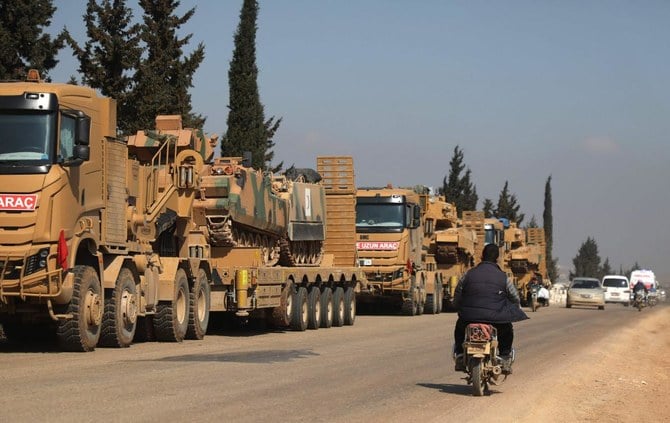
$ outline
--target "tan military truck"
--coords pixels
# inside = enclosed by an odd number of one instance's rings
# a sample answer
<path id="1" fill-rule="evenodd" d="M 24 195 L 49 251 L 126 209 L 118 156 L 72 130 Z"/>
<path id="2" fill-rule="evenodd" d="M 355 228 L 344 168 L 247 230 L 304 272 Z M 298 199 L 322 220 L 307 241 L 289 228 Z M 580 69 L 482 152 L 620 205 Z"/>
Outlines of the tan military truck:
<path id="1" fill-rule="evenodd" d="M 204 236 L 191 222 L 191 206 L 195 198 L 196 182 L 209 144 L 192 131 L 182 130 L 178 116 L 158 119 L 156 131 L 149 135 L 139 134 L 125 141 L 116 138 L 116 110 L 114 101 L 97 95 L 93 89 L 66 84 L 43 83 L 36 71 L 30 71 L 26 82 L 0 82 L 0 223 L 0 321 L 7 337 L 18 339 L 29 337 L 43 330 L 54 333 L 62 349 L 74 351 L 91 351 L 98 345 L 121 347 L 129 346 L 138 330 L 140 335 L 150 329 L 159 340 L 179 341 L 185 338 L 201 338 L 206 328 L 209 268 L 207 261 L 209 249 Z"/>
<path id="2" fill-rule="evenodd" d="M 472 229 L 463 227 L 457 215 L 456 205 L 447 202 L 443 196 L 425 196 L 421 197 L 426 200 L 423 206 L 426 211 L 424 219 L 424 245 L 426 270 L 439 270 L 439 277 L 441 278 L 442 294 L 438 301 L 437 306 L 439 310 L 446 310 L 451 309 L 456 285 L 463 274 L 474 265 L 474 258 L 476 253 L 477 237 L 476 232 Z"/>
<path id="3" fill-rule="evenodd" d="M 368 289 L 360 293 L 359 300 L 362 304 L 373 304 L 388 303 L 398 305 L 402 313 L 408 315 L 416 315 L 425 312 L 436 313 L 442 310 L 440 305 L 446 274 L 438 268 L 434 255 L 429 255 L 426 249 L 430 235 L 426 234 L 425 222 L 428 200 L 428 195 L 416 193 L 413 189 L 385 188 L 358 188 L 356 195 L 356 229 L 357 239 L 356 248 L 359 262 L 365 272 Z"/>
<path id="4" fill-rule="evenodd" d="M 201 177 L 201 189 L 195 204 L 195 221 L 207 236 L 211 249 L 212 282 L 211 287 L 211 310 L 216 318 L 221 315 L 234 316 L 242 320 L 263 319 L 278 327 L 289 326 L 295 330 L 315 329 L 354 324 L 356 313 L 356 294 L 365 284 L 365 276 L 355 263 L 354 178 L 352 157 L 317 157 L 317 170 L 321 181 L 306 181 L 302 174 L 291 180 L 284 175 L 273 175 L 255 170 L 242 163 L 241 158 L 220 158 L 207 166 Z"/>

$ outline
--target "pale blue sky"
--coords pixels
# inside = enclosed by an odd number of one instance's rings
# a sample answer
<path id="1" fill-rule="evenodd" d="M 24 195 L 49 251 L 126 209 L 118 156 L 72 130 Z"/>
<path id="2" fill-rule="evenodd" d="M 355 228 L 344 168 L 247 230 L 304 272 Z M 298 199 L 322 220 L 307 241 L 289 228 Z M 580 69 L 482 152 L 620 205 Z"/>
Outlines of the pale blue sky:
<path id="1" fill-rule="evenodd" d="M 276 139 L 276 159 L 301 167 L 314 166 L 316 155 L 353 154 L 358 185 L 440 185 L 455 145 L 463 149 L 482 203 L 484 198 L 496 199 L 506 179 L 529 220 L 533 214 L 541 225 L 546 176 L 553 175 L 554 253 L 567 273 L 581 243 L 589 236 L 596 238 L 602 258 L 608 257 L 616 269 L 638 263 L 655 271 L 661 280 L 670 284 L 670 226 L 664 218 L 670 210 L 670 144 L 670 1 L 558 1 L 260 0 L 257 40 L 260 94 L 267 115 L 284 117 Z M 194 110 L 207 117 L 206 131 L 225 133 L 228 98 L 227 73 L 242 0 L 193 1 L 181 1 L 181 14 L 197 3 L 196 13 L 182 33 L 193 33 L 192 47 L 202 40 L 207 56 L 195 76 L 192 98 Z M 60 0 L 53 21 L 54 31 L 65 25 L 83 43 L 85 0 Z M 60 63 L 51 76 L 57 81 L 66 81 L 78 68 L 68 48 L 59 55 Z"/>

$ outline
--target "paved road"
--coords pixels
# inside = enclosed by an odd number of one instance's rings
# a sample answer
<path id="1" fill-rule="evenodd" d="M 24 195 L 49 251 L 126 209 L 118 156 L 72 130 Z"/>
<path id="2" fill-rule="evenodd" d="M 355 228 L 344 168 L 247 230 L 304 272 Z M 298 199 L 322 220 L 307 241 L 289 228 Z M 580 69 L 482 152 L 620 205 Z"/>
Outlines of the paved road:
<path id="1" fill-rule="evenodd" d="M 188 341 L 178 344 L 154 343 L 136 344 L 127 349 L 101 349 L 85 354 L 55 352 L 42 345 L 27 348 L 0 341 L 0 408 L 4 421 L 175 421 L 188 419 L 198 421 L 277 421 L 412 421 L 475 420 L 483 400 L 488 407 L 511 406 L 505 400 L 528 389 L 548 364 L 597 345 L 597 340 L 639 316 L 635 310 L 610 304 L 605 311 L 583 308 L 564 309 L 553 305 L 530 314 L 531 319 L 515 325 L 517 357 L 513 376 L 484 399 L 470 397 L 471 389 L 461 379 L 463 373 L 454 373 L 450 353 L 455 314 L 426 315 L 414 317 L 367 315 L 358 317 L 354 326 L 302 332 L 258 332 L 240 331 L 209 335 L 202 341 Z"/>

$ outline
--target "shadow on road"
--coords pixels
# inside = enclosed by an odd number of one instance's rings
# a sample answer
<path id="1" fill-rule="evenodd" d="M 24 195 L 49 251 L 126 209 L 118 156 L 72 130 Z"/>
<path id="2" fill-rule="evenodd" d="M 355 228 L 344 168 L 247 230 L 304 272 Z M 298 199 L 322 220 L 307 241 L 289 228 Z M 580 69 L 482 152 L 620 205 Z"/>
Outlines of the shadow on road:
<path id="1" fill-rule="evenodd" d="M 445 384 L 423 383 L 417 383 L 418 386 L 439 390 L 440 392 L 465 396 L 472 396 L 472 386 L 464 384 Z M 488 389 L 484 395 L 489 395 L 498 394 L 499 391 Z"/>
<path id="2" fill-rule="evenodd" d="M 259 363 L 268 364 L 282 362 L 289 362 L 300 359 L 319 356 L 320 355 L 310 350 L 266 350 L 262 351 L 256 351 L 236 352 L 216 354 L 194 354 L 166 357 L 153 360 L 144 360 L 147 361 L 180 362 L 225 362 L 248 363 Z"/>

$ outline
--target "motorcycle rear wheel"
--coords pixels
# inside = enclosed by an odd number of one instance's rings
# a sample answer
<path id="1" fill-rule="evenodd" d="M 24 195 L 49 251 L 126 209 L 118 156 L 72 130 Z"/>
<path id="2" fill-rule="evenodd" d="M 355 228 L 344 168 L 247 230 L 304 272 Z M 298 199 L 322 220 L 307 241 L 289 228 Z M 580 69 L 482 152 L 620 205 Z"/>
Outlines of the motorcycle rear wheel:
<path id="1" fill-rule="evenodd" d="M 482 359 L 476 358 L 471 360 L 471 377 L 473 389 L 473 396 L 483 396 L 486 384 L 482 377 L 483 367 Z"/>

